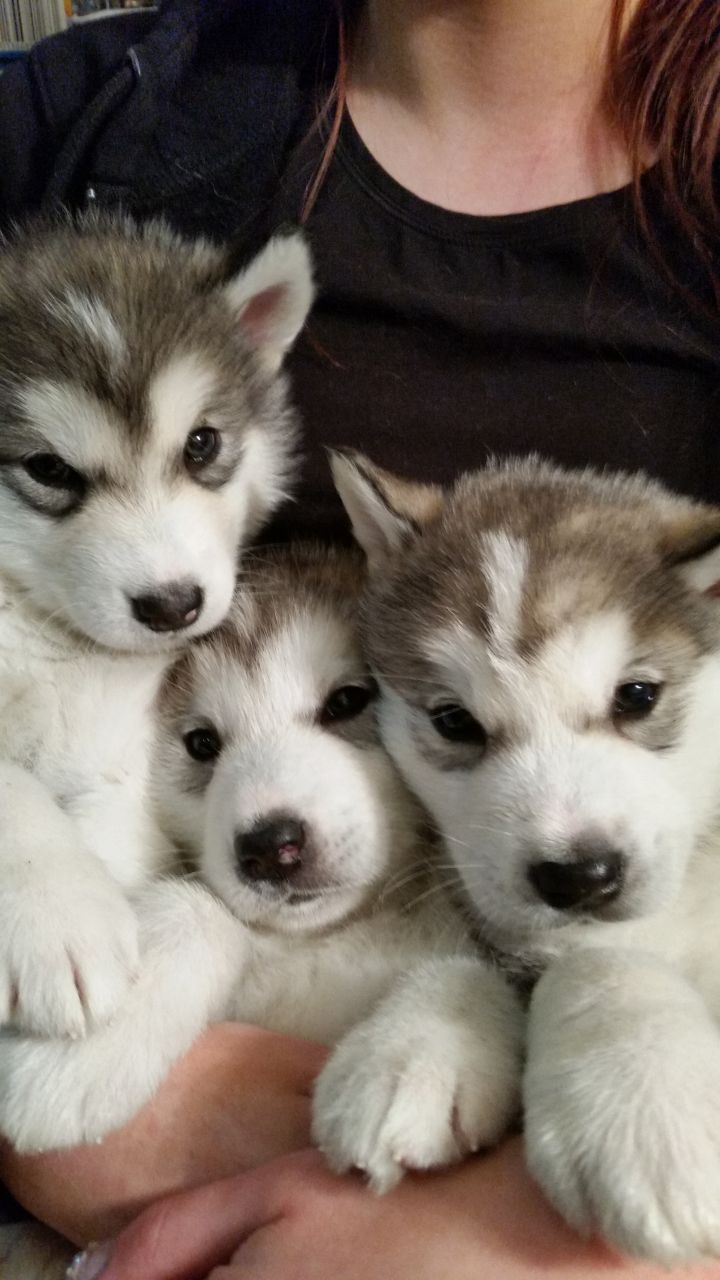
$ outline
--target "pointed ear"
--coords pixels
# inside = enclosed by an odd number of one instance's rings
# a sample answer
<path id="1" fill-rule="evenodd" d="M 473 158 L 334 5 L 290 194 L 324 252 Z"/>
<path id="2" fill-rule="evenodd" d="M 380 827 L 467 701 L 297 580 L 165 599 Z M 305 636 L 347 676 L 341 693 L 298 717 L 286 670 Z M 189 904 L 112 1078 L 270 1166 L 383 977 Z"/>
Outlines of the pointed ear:
<path id="1" fill-rule="evenodd" d="M 424 485 L 403 480 L 377 467 L 362 455 L 330 451 L 331 465 L 336 488 L 350 518 L 356 539 L 365 552 L 371 573 L 386 565 L 412 538 L 421 534 L 423 528 L 440 514 L 444 501 L 443 492 L 438 486 Z"/>
<path id="2" fill-rule="evenodd" d="M 665 563 L 676 568 L 687 585 L 704 594 L 720 597 L 720 508 L 708 507 L 686 511 L 666 524 L 662 540 L 662 550 Z"/>
<path id="3" fill-rule="evenodd" d="M 247 338 L 270 370 L 277 369 L 303 326 L 313 301 L 314 291 L 310 254 L 303 236 L 298 233 L 274 237 L 249 264 L 224 284 L 224 294 Z"/>

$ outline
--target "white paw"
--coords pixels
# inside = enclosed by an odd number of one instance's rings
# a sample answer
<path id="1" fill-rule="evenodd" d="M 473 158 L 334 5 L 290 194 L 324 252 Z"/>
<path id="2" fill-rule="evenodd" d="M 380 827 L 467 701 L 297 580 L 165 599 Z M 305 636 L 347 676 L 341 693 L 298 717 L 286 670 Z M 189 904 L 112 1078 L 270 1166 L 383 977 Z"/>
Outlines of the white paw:
<path id="1" fill-rule="evenodd" d="M 76 1037 L 107 1021 L 121 1005 L 138 963 L 137 925 L 134 912 L 116 883 L 98 877 L 89 888 L 61 894 L 34 889 L 0 892 L 0 1023 L 47 1037 L 64 1036 Z"/>
<path id="2" fill-rule="evenodd" d="M 0 1037 L 0 1131 L 20 1153 L 36 1153 L 97 1141 L 125 1123 L 137 1109 L 132 1091 L 126 1089 L 117 1071 L 119 1052 L 109 1056 L 107 1042 L 103 1044 L 104 1030 L 77 1041 L 46 1041 L 16 1036 Z"/>
<path id="3" fill-rule="evenodd" d="M 135 899 L 144 953 L 138 974 L 115 1017 L 81 1038 L 44 1040 L 10 1031 L 0 1035 L 0 1131 L 20 1152 L 36 1152 L 96 1142 L 129 1121 L 151 1099 L 173 1062 L 182 1055 L 217 1013 L 227 1009 L 227 991 L 236 984 L 245 951 L 234 944 L 243 937 L 236 920 L 200 885 L 168 880 L 152 885 Z"/>
<path id="4" fill-rule="evenodd" d="M 482 1047 L 464 1027 L 445 1026 L 440 1035 L 424 1032 L 420 1021 L 414 1034 L 408 1034 L 408 1027 L 392 1027 L 373 1017 L 350 1032 L 340 1044 L 319 1077 L 314 1098 L 313 1137 L 333 1168 L 340 1172 L 355 1167 L 365 1172 L 374 1190 L 384 1193 L 397 1184 L 406 1170 L 424 1170 L 457 1162 L 468 1154 L 495 1143 L 506 1130 L 519 1106 L 518 1068 L 507 1053 L 490 1044 Z"/>
<path id="5" fill-rule="evenodd" d="M 593 989 L 599 1006 L 575 999 L 569 986 L 551 994 L 565 997 L 565 1018 L 548 1004 L 549 987 L 533 1014 L 525 1092 L 525 1136 L 528 1167 L 562 1216 L 585 1236 L 596 1230 L 623 1252 L 669 1264 L 720 1254 L 720 1037 L 695 993 L 687 989 L 688 1000 L 674 999 L 671 990 L 654 992 L 647 974 L 639 976 L 650 1006 L 645 1012 L 635 1000 L 614 1000 L 618 990 Z"/>

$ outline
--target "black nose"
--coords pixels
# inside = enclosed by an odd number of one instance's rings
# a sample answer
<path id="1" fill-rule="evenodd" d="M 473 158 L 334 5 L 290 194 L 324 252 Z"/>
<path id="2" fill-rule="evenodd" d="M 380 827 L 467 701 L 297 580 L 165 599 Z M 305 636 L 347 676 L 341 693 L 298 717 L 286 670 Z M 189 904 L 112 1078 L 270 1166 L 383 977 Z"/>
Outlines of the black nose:
<path id="1" fill-rule="evenodd" d="M 197 584 L 180 582 L 168 584 L 159 591 L 131 598 L 130 602 L 133 614 L 138 621 L 150 629 L 157 632 L 179 631 L 192 625 L 199 618 L 204 602 L 204 593 Z"/>
<path id="2" fill-rule="evenodd" d="M 241 878 L 253 882 L 263 882 L 278 883 L 291 878 L 302 867 L 302 854 L 306 839 L 303 824 L 292 817 L 280 816 L 270 821 L 262 821 L 246 832 L 237 832 L 234 843 L 238 872 Z"/>
<path id="3" fill-rule="evenodd" d="M 533 864 L 528 868 L 528 878 L 541 899 L 550 906 L 559 910 L 572 910 L 578 908 L 591 908 L 603 905 L 617 896 L 622 888 L 624 865 L 624 859 L 621 853 L 607 849 L 591 852 L 579 849 L 575 858 L 566 862 L 541 861 Z"/>

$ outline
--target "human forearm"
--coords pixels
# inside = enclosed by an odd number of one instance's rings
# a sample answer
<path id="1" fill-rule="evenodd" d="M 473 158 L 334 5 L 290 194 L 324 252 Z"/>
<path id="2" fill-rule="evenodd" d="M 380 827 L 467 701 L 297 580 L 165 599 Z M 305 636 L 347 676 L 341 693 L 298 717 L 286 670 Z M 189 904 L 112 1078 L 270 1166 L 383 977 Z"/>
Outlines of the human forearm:
<path id="1" fill-rule="evenodd" d="M 548 1206 L 525 1170 L 521 1141 L 516 1139 L 487 1155 L 441 1174 L 408 1178 L 385 1198 L 373 1195 L 358 1177 L 330 1175 L 317 1152 L 304 1152 L 279 1159 L 255 1171 L 177 1197 L 147 1212 L 114 1245 L 104 1280 L 205 1280 L 313 1280 L 439 1280 L 542 1280 L 562 1274 L 563 1280 L 664 1280 L 668 1271 L 652 1264 L 622 1260 L 597 1243 L 581 1241 Z M 674 1270 L 672 1280 L 720 1280 L 720 1265 Z"/>

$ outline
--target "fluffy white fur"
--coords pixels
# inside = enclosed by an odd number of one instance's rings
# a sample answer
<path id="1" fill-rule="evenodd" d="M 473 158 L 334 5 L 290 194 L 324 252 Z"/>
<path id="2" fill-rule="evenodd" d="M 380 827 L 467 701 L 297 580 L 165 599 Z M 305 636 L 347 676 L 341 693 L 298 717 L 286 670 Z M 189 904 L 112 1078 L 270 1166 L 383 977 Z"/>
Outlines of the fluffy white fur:
<path id="1" fill-rule="evenodd" d="M 669 1263 L 720 1253 L 720 931 L 720 850 L 717 827 L 720 792 L 720 655 L 716 644 L 687 671 L 672 750 L 651 750 L 603 727 L 615 689 L 625 681 L 664 678 L 669 653 L 637 652 L 630 612 L 604 583 L 603 603 L 577 621 L 553 626 L 553 608 L 547 604 L 547 638 L 531 653 L 517 651 L 515 640 L 528 553 L 508 538 L 493 550 L 486 567 L 489 607 L 486 637 L 456 622 L 428 625 L 424 599 L 417 599 L 417 623 L 408 650 L 422 652 L 436 672 L 437 700 L 463 704 L 504 745 L 468 766 L 440 768 L 427 748 L 434 731 L 423 714 L 391 686 L 385 687 L 381 715 L 384 740 L 407 781 L 432 813 L 476 911 L 479 928 L 510 969 L 531 976 L 542 973 L 531 1002 L 524 1095 L 528 1164 L 559 1211 L 584 1234 L 598 1228 L 621 1249 Z M 567 858 L 574 842 L 591 838 L 622 850 L 627 862 L 622 893 L 603 913 L 576 916 L 544 904 L 528 882 L 528 865 L 539 858 Z M 380 498 L 381 484 L 369 482 L 366 465 L 339 458 L 335 468 L 342 496 L 379 575 L 394 571 L 422 531 L 410 530 L 402 508 Z M 668 592 L 682 575 L 691 588 L 703 593 L 720 579 L 720 556 L 716 547 L 681 569 L 667 568 Z M 557 575 L 555 606 L 559 618 L 568 588 L 569 560 Z M 506 473 L 510 494 L 534 475 L 530 467 Z M 658 531 L 675 500 L 656 492 Z M 428 538 L 422 560 L 432 573 L 432 537 Z M 563 472 L 551 472 L 552 483 L 564 485 Z"/>
<path id="2" fill-rule="evenodd" d="M 149 437 L 141 449 L 132 441 L 114 409 L 74 382 L 70 371 L 58 371 L 57 379 L 28 381 L 16 394 L 28 423 L 29 453 L 37 449 L 36 438 L 42 438 L 42 451 L 56 454 L 79 472 L 102 466 L 109 482 L 69 519 L 52 520 L 7 490 L 0 501 L 0 566 L 9 579 L 19 585 L 37 609 L 63 620 L 72 630 L 109 648 L 128 650 L 168 649 L 168 635 L 153 636 L 132 614 L 131 598 L 162 590 L 166 584 L 182 581 L 199 585 L 205 600 L 198 622 L 182 633 L 182 642 L 219 624 L 228 610 L 235 580 L 238 547 L 255 534 L 259 525 L 286 495 L 290 467 L 287 444 L 275 435 L 268 449 L 262 423 L 253 425 L 250 410 L 242 464 L 221 488 L 206 489 L 187 478 L 179 484 L 175 464 L 189 434 L 200 424 L 221 431 L 227 425 L 217 404 L 218 374 L 209 355 L 182 348 L 153 375 L 147 390 L 151 419 Z M 271 241 L 252 263 L 223 288 L 233 323 L 242 329 L 262 364 L 275 370 L 303 323 L 313 296 L 308 251 L 298 236 Z M 258 303 L 263 309 L 263 329 L 244 325 L 248 308 Z M 30 498 L 41 489 L 30 477 L 21 477 Z M 88 300 L 89 317 L 101 303 Z"/>
<path id="3" fill-rule="evenodd" d="M 267 248 L 226 286 L 227 301 L 253 343 L 259 351 L 266 366 L 272 371 L 278 368 L 303 325 L 313 300 L 313 288 L 307 249 L 302 239 L 295 235 L 279 235 L 269 242 Z"/>
<path id="4" fill-rule="evenodd" d="M 639 751 L 636 744 L 617 735 L 585 732 L 586 720 L 611 701 L 614 687 L 633 676 L 631 641 L 621 617 L 605 614 L 552 638 L 531 664 L 522 659 L 490 664 L 478 654 L 470 704 L 491 734 L 496 726 L 512 724 L 517 745 L 487 758 L 478 769 L 441 771 L 425 758 L 412 707 L 388 689 L 381 714 L 386 740 L 407 779 L 429 808 L 460 864 L 461 874 L 493 943 L 531 969 L 581 939 L 587 945 L 589 931 L 605 946 L 624 918 L 631 922 L 668 905 L 673 911 L 692 851 L 718 807 L 713 779 L 720 774 L 720 741 L 713 730 L 720 714 L 720 680 L 715 656 L 699 664 L 687 694 L 685 726 L 680 745 L 670 753 Z M 550 858 L 588 837 L 627 852 L 626 889 L 615 910 L 618 923 L 604 919 L 600 928 L 567 924 L 567 915 L 542 902 L 527 879 L 528 866 L 543 856 Z M 463 697 L 469 689 L 466 664 L 456 661 L 453 685 Z M 442 638 L 444 651 L 463 652 L 462 640 L 451 633 Z M 429 648 L 436 654 L 438 641 L 433 637 Z"/>
<path id="5" fill-rule="evenodd" d="M 501 977 L 475 957 L 473 943 L 445 891 L 445 876 L 419 838 L 421 818 L 384 750 L 374 738 L 372 706 L 339 734 L 317 717 L 331 689 L 367 678 L 347 616 L 300 601 L 263 641 L 255 658 L 244 662 L 222 634 L 191 653 L 192 667 L 179 674 L 173 716 L 165 715 L 156 768 L 157 795 L 166 825 L 190 850 L 201 878 L 212 886 L 173 880 L 153 885 L 135 899 L 141 926 L 141 962 L 138 976 L 111 1023 L 78 1042 L 13 1039 L 0 1045 L 0 1130 L 24 1151 L 95 1140 L 126 1121 L 150 1098 L 172 1063 L 213 1019 L 234 1018 L 340 1045 L 318 1082 L 314 1135 L 336 1168 L 362 1166 L 377 1189 L 387 1189 L 409 1168 L 439 1165 L 497 1139 L 517 1109 L 522 1017 L 517 999 Z M 234 846 L 236 834 L 279 812 L 301 818 L 314 853 L 310 887 L 305 897 L 286 884 L 252 883 L 239 875 Z M 213 765 L 189 762 L 183 736 L 196 725 L 215 727 L 224 745 Z M 258 570 L 253 587 L 266 601 L 269 588 Z M 253 609 L 240 595 L 239 614 Z M 285 609 L 292 586 L 282 592 Z"/>
<path id="6" fill-rule="evenodd" d="M 153 415 L 144 449 L 105 404 L 72 382 L 72 370 L 59 372 L 57 382 L 27 381 L 15 396 L 26 425 L 29 452 L 55 453 L 79 471 L 103 465 L 107 479 L 77 512 L 56 518 L 32 503 L 39 485 L 18 463 L 10 468 L 17 481 L 0 489 L 0 1022 L 40 1034 L 77 1036 L 112 1016 L 126 993 L 138 959 L 137 924 L 126 894 L 157 874 L 170 848 L 153 815 L 147 792 L 153 701 L 171 648 L 221 622 L 231 601 L 239 550 L 256 526 L 258 514 L 272 510 L 282 494 L 289 458 L 283 445 L 274 456 L 264 446 L 262 424 L 249 424 L 243 461 L 226 485 L 210 491 L 177 472 L 184 442 L 204 413 L 212 420 L 214 375 L 206 357 L 183 349 L 147 390 Z M 311 285 L 306 250 L 296 243 L 293 257 L 272 245 L 232 283 L 252 303 L 248 280 L 260 275 L 281 309 L 281 325 L 273 327 L 273 306 L 266 307 L 262 352 L 284 351 L 293 334 L 283 305 L 288 294 L 310 305 Z M 199 583 L 206 599 L 198 621 L 180 633 L 154 634 L 132 617 L 130 597 L 180 579 Z M 73 327 L 98 327 L 100 340 L 118 352 L 117 329 L 101 300 L 68 299 Z M 291 315 L 298 328 L 305 316 L 297 302 Z M 117 254 L 133 254 L 132 246 L 119 241 Z M 233 309 L 228 314 L 229 333 L 237 321 Z M 177 241 L 177 253 L 193 252 Z M 11 427 L 17 448 L 18 422 Z"/>

